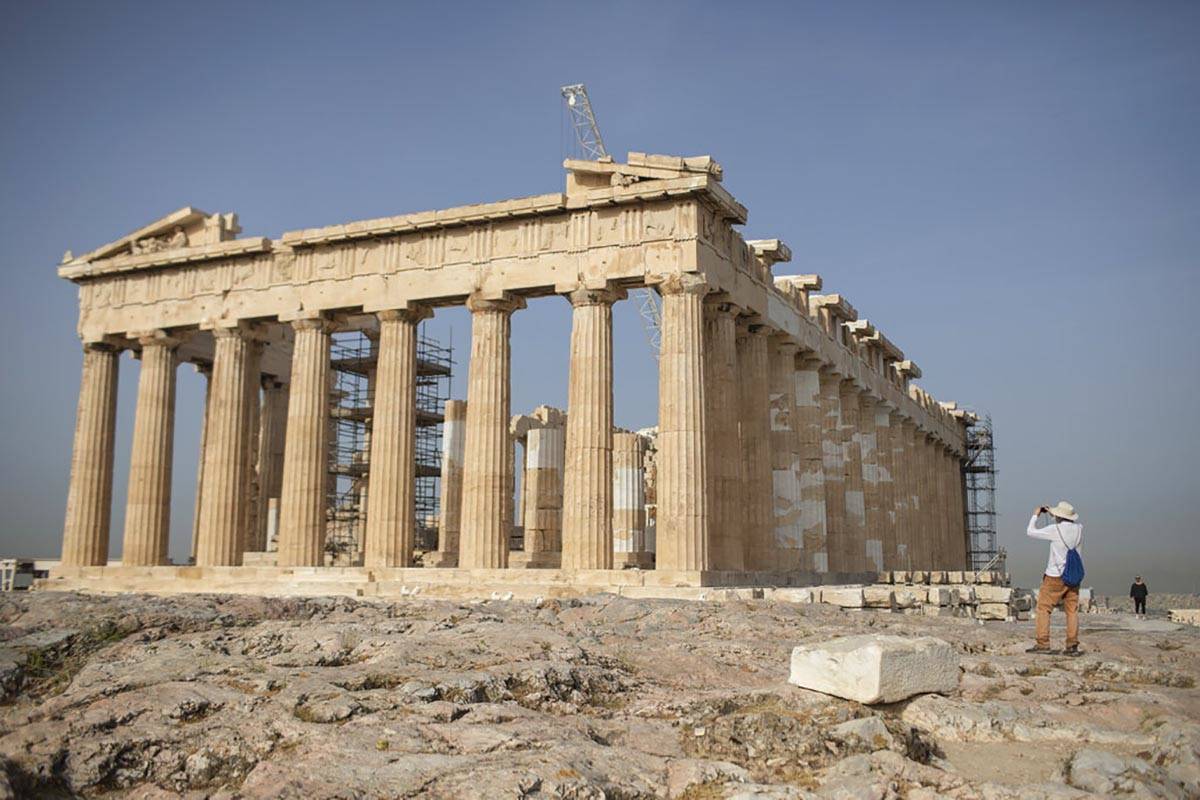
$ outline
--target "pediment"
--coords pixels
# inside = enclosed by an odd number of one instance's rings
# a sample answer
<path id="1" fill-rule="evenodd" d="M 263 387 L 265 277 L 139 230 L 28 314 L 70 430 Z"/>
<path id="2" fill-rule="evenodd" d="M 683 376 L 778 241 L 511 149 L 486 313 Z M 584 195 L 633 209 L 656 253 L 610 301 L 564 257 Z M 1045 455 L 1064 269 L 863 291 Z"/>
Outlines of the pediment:
<path id="1" fill-rule="evenodd" d="M 211 214 L 189 206 L 171 213 L 116 240 L 78 257 L 72 256 L 69 251 L 64 257 L 63 263 L 78 261 L 92 262 L 127 255 L 135 255 L 207 245 L 234 239 L 241 230 L 235 213 L 221 213 Z"/>

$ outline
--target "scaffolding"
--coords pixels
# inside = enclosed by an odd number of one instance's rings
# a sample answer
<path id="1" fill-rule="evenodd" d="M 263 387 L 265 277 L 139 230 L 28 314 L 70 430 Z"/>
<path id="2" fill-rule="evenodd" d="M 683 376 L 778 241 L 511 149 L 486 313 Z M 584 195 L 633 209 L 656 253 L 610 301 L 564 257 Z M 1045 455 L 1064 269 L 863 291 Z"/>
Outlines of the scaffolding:
<path id="1" fill-rule="evenodd" d="M 366 522 L 374 380 L 377 361 L 377 334 L 373 331 L 356 330 L 332 334 L 331 349 L 330 441 L 326 495 L 327 536 L 325 548 L 328 561 L 335 565 L 358 565 L 362 563 Z M 453 364 L 452 349 L 427 335 L 423 324 L 418 330 L 417 363 L 415 467 L 415 509 L 418 549 L 436 548 L 443 414 L 448 397 Z"/>
<path id="2" fill-rule="evenodd" d="M 977 571 L 989 569 L 1005 570 L 1005 552 L 997 547 L 997 517 L 995 500 L 996 486 L 996 473 L 993 428 L 991 415 L 979 415 L 966 429 L 966 446 L 967 452 L 963 467 L 969 563 L 972 570 Z"/>

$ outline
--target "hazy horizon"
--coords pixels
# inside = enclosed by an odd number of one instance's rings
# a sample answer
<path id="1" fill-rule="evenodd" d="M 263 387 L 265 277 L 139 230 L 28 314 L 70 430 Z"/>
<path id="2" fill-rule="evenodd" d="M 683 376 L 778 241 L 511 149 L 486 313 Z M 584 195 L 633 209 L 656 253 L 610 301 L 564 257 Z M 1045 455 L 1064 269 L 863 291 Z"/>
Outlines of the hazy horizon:
<path id="1" fill-rule="evenodd" d="M 0 461 L 0 556 L 54 556 L 59 552 L 80 368 L 75 288 L 54 274 L 64 250 L 84 253 L 185 205 L 238 214 L 246 235 L 278 236 L 286 230 L 562 190 L 566 144 L 559 85 L 586 82 L 610 153 L 710 154 L 724 166 L 724 185 L 750 211 L 746 238 L 782 238 L 795 255 L 780 273 L 818 273 L 922 367 L 926 390 L 993 416 L 996 431 L 1000 541 L 1017 584 L 1036 585 L 1047 545 L 1024 538 L 1031 509 L 1067 498 L 1083 515 L 1088 583 L 1105 594 L 1124 594 L 1136 573 L 1156 592 L 1200 590 L 1200 483 L 1194 463 L 1200 385 L 1192 311 L 1200 294 L 1200 106 L 1200 6 L 1188 3 L 822 4 L 610 3 L 592 32 L 551 3 L 401 5 L 371 4 L 252 6 L 218 2 L 182 20 L 176 7 L 128 4 L 14 6 L 0 35 L 0 94 L 10 122 L 4 128 L 0 314 L 4 456 Z M 551 297 L 533 301 L 513 318 L 513 412 L 548 403 L 565 409 L 569 304 Z M 658 378 L 634 302 L 615 308 L 616 423 L 632 429 L 655 424 Z M 171 555 L 186 558 L 191 529 L 203 383 L 185 366 L 178 375 Z M 121 360 L 112 550 L 119 553 L 138 363 Z M 470 316 L 458 309 L 438 312 L 429 330 L 456 346 L 455 398 L 464 396 Z"/>

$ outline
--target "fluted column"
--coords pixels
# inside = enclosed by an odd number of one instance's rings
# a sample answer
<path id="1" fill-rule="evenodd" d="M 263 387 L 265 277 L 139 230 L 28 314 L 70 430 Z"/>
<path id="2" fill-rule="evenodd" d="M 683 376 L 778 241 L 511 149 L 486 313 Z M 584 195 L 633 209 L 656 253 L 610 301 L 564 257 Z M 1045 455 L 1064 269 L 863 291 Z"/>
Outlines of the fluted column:
<path id="1" fill-rule="evenodd" d="M 707 298 L 705 329 L 707 357 L 705 375 L 706 383 L 706 422 L 709 433 L 709 446 L 707 450 L 710 524 L 709 538 L 712 567 L 719 570 L 742 571 L 745 567 L 745 485 L 742 479 L 742 460 L 740 456 L 738 427 L 739 413 L 736 307 L 720 294 Z"/>
<path id="2" fill-rule="evenodd" d="M 225 566 L 240 565 L 247 535 L 245 529 L 250 483 L 248 479 L 251 413 L 248 407 L 251 401 L 250 380 L 251 364 L 257 344 L 251 341 L 252 334 L 242 327 L 213 329 L 215 351 L 209 396 L 206 427 L 206 440 L 196 553 L 196 564 L 203 566 Z"/>
<path id="3" fill-rule="evenodd" d="M 624 296 L 624 291 L 579 288 L 568 295 L 573 308 L 570 353 L 563 506 L 562 567 L 566 569 L 611 569 L 613 565 L 613 471 L 613 415 L 612 304 Z"/>
<path id="4" fill-rule="evenodd" d="M 378 362 L 375 377 L 366 524 L 364 566 L 369 567 L 410 567 L 416 537 L 415 503 L 417 348 L 417 330 L 419 322 L 430 314 L 426 308 L 379 312 Z"/>
<path id="5" fill-rule="evenodd" d="M 526 436 L 524 476 L 523 481 L 524 515 L 524 546 L 529 567 L 549 567 L 555 558 L 561 558 L 563 514 L 565 447 L 566 430 L 558 424 L 546 427 L 529 429 Z"/>
<path id="6" fill-rule="evenodd" d="M 280 566 L 321 566 L 324 562 L 323 550 L 326 530 L 326 484 L 328 468 L 329 424 L 330 322 L 320 318 L 293 320 L 294 340 L 280 506 L 278 562 Z"/>
<path id="7" fill-rule="evenodd" d="M 936 506 L 936 500 L 931 473 L 931 451 L 930 440 L 925 432 L 918 430 L 917 436 L 918 482 L 918 494 L 920 498 L 917 550 L 920 556 L 917 568 L 921 570 L 932 570 L 939 557 L 939 546 L 937 526 L 934 518 Z"/>
<path id="8" fill-rule="evenodd" d="M 245 482 L 242 521 L 239 530 L 241 552 L 257 550 L 255 532 L 258 523 L 257 504 L 260 485 L 257 464 L 261 418 L 261 362 L 264 344 L 260 340 L 251 336 L 247 344 L 245 363 L 246 376 L 244 386 L 246 396 L 244 404 L 244 435 L 243 456 L 245 463 L 243 476 Z"/>
<path id="9" fill-rule="evenodd" d="M 211 385 L 212 365 L 208 363 L 194 362 L 193 367 L 197 373 L 203 377 L 205 384 L 205 390 L 201 418 L 200 439 L 198 457 L 196 484 L 193 506 L 192 532 L 190 544 L 190 564 L 196 564 L 197 548 L 199 537 L 201 500 L 203 493 L 204 462 L 206 449 L 208 408 L 211 395 Z"/>
<path id="10" fill-rule="evenodd" d="M 266 376 L 262 382 L 262 409 L 260 418 L 258 455 L 257 459 L 258 485 L 256 527 L 252 532 L 253 542 L 247 549 L 254 551 L 266 551 L 269 546 L 269 530 L 278 530 L 278 519 L 271 523 L 272 500 L 276 501 L 276 513 L 281 490 L 288 401 L 288 386 L 272 376 Z"/>
<path id="11" fill-rule="evenodd" d="M 842 441 L 842 429 L 841 376 L 823 367 L 819 372 L 822 418 L 822 451 L 823 459 L 827 535 L 828 569 L 832 572 L 848 572 L 851 568 L 846 562 L 846 500 L 845 489 L 846 449 Z"/>
<path id="12" fill-rule="evenodd" d="M 804 561 L 802 568 L 826 573 L 829 568 L 827 544 L 826 513 L 822 434 L 823 420 L 820 385 L 820 362 L 802 358 L 795 373 L 795 394 L 798 448 L 797 474 L 800 491 L 800 527 L 803 540 Z"/>
<path id="13" fill-rule="evenodd" d="M 663 298 L 662 334 L 659 368 L 659 418 L 657 490 L 657 569 L 694 571 L 709 569 L 709 522 L 707 488 L 707 450 L 705 416 L 705 391 L 704 300 L 708 287 L 703 276 L 684 274 L 671 276 L 658 286 Z"/>
<path id="14" fill-rule="evenodd" d="M 892 428 L 891 410 L 886 403 L 879 403 L 876 409 L 876 418 L 877 476 L 878 480 L 880 519 L 882 530 L 883 569 L 890 570 L 897 569 L 896 560 L 896 548 L 898 528 L 898 515 L 896 509 L 896 495 L 894 469 L 894 432 Z"/>
<path id="15" fill-rule="evenodd" d="M 763 325 L 750 323 L 738 325 L 736 341 L 739 397 L 738 402 L 739 444 L 743 482 L 740 488 L 743 496 L 743 512 L 742 537 L 744 570 L 752 571 L 770 570 L 773 565 L 771 544 L 773 537 L 772 463 L 771 459 L 769 358 L 768 331 Z"/>
<path id="16" fill-rule="evenodd" d="M 112 498 L 114 439 L 120 350 L 105 344 L 88 343 L 83 346 L 83 362 L 77 410 L 61 560 L 63 566 L 97 566 L 107 564 Z"/>
<path id="17" fill-rule="evenodd" d="M 463 477 L 463 463 L 465 448 L 466 414 L 466 402 L 461 400 L 448 400 L 445 405 L 444 414 L 439 508 L 440 512 L 438 547 L 437 552 L 426 558 L 426 566 L 443 567 L 456 567 L 458 562 L 461 522 Z"/>
<path id="18" fill-rule="evenodd" d="M 799 347 L 781 336 L 771 341 L 769 356 L 770 382 L 770 422 L 771 434 L 773 533 L 773 572 L 800 569 L 803 563 L 802 540 L 800 524 L 799 450 L 795 403 L 795 360 Z"/>
<path id="19" fill-rule="evenodd" d="M 865 560 L 865 566 L 876 571 L 884 569 L 884 521 L 881 505 L 881 492 L 879 466 L 880 458 L 877 425 L 878 402 L 864 392 L 860 397 L 859 437 L 861 454 L 864 507 L 864 550 L 860 554 Z"/>
<path id="20" fill-rule="evenodd" d="M 843 563 L 847 570 L 857 572 L 864 570 L 867 564 L 865 553 L 866 527 L 861 448 L 861 421 L 860 392 L 852 381 L 846 380 L 840 386 L 842 419 L 841 432 L 845 463 L 844 481 L 845 485 L 845 535 L 842 540 Z"/>
<path id="21" fill-rule="evenodd" d="M 907 554 L 909 570 L 927 569 L 924 563 L 926 556 L 924 537 L 924 522 L 923 517 L 925 510 L 924 499 L 922 495 L 923 490 L 921 452 L 922 433 L 913 421 L 907 425 L 906 461 L 908 469 L 907 483 L 909 494 L 909 524 L 907 528 Z"/>
<path id="22" fill-rule="evenodd" d="M 160 331 L 139 338 L 142 349 L 137 401 L 131 453 L 122 560 L 123 566 L 149 566 L 166 564 L 170 522 L 170 497 L 173 450 L 176 360 L 175 351 L 181 341 Z"/>
<path id="23" fill-rule="evenodd" d="M 635 433 L 622 431 L 614 433 L 613 468 L 613 516 L 614 562 L 620 568 L 628 565 L 645 567 L 649 565 L 649 554 L 646 547 L 645 532 L 644 454 L 645 444 L 643 437 Z"/>
<path id="24" fill-rule="evenodd" d="M 472 314 L 472 336 L 469 372 L 463 480 L 462 524 L 459 566 L 465 568 L 506 568 L 508 563 L 509 528 L 512 498 L 508 495 L 513 464 L 508 426 L 510 413 L 510 327 L 512 311 L 525 306 L 523 299 L 507 295 L 494 300 L 472 295 L 467 304 Z"/>

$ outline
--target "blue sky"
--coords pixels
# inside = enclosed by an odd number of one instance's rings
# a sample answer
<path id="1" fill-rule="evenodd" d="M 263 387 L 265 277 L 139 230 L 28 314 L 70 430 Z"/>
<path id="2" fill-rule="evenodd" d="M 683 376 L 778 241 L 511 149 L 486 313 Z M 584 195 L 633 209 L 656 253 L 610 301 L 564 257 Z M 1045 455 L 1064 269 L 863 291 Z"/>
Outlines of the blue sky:
<path id="1" fill-rule="evenodd" d="M 337 4 L 211 3 L 12 4 L 0 33 L 0 105 L 5 111 L 0 199 L 0 407 L 5 457 L 0 463 L 0 552 L 48 556 L 58 553 L 79 372 L 74 288 L 53 273 L 64 249 L 89 250 L 183 205 L 238 213 L 247 234 L 275 236 L 296 228 L 560 190 L 565 142 L 559 85 L 587 82 L 609 150 L 714 155 L 725 167 L 725 184 L 750 211 L 747 238 L 782 237 L 796 254 L 788 272 L 818 272 L 922 366 L 927 390 L 993 414 L 997 432 L 1002 543 L 1020 583 L 1035 583 L 1045 554 L 1021 535 L 1031 507 L 1066 497 L 1084 514 L 1088 571 L 1101 591 L 1121 592 L 1136 571 L 1156 590 L 1200 590 L 1197 336 L 1191 314 L 1198 298 L 1200 246 L 1200 6 L 1193 3 L 687 3 Z M 550 297 L 514 317 L 514 410 L 566 402 L 568 304 Z M 654 424 L 657 386 L 653 366 L 632 302 L 617 309 L 617 422 L 628 427 Z M 192 507 L 202 383 L 190 370 L 180 370 L 171 553 L 186 554 Z M 120 530 L 138 365 L 122 362 L 114 532 Z M 430 323 L 464 355 L 470 332 L 465 313 L 451 310 Z M 462 357 L 455 394 L 465 389 Z"/>

